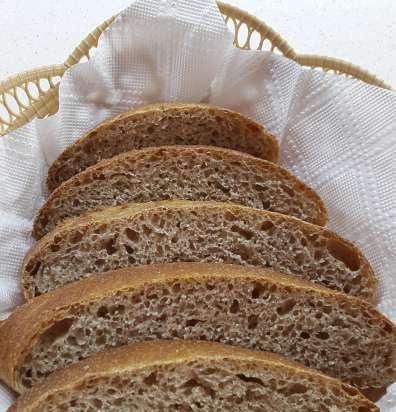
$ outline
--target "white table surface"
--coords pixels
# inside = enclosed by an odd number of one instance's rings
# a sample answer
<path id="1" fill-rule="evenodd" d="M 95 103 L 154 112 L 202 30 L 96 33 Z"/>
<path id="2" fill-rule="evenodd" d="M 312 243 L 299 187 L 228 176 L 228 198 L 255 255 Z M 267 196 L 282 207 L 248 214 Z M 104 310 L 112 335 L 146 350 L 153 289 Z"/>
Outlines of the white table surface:
<path id="1" fill-rule="evenodd" d="M 228 0 L 229 2 L 247 10 L 266 22 L 282 35 L 297 52 L 307 54 L 321 54 L 348 60 L 367 69 L 396 88 L 396 0 Z M 42 0 L 0 0 L 0 80 L 24 70 L 43 65 L 61 63 L 88 32 L 105 19 L 121 10 L 129 4 L 132 0 L 70 0 L 66 1 Z"/>

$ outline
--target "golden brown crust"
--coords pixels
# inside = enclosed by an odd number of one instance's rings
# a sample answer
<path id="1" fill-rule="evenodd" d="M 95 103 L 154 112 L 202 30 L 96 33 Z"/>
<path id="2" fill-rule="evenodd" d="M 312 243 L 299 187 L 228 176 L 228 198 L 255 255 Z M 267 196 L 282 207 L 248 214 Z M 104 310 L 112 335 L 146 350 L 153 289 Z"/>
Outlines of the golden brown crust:
<path id="1" fill-rule="evenodd" d="M 17 309 L 4 324 L 0 332 L 0 357 L 3 361 L 0 367 L 0 377 L 9 385 L 17 390 L 21 390 L 17 381 L 17 372 L 22 364 L 25 356 L 34 345 L 39 336 L 57 319 L 64 318 L 66 313 L 74 306 L 84 305 L 90 302 L 111 296 L 120 291 L 130 291 L 138 289 L 148 284 L 152 285 L 166 283 L 171 283 L 176 280 L 195 282 L 204 282 L 208 279 L 236 279 L 240 282 L 266 284 L 275 284 L 293 290 L 317 296 L 322 296 L 328 300 L 342 302 L 348 306 L 354 306 L 374 319 L 377 324 L 384 324 L 393 331 L 396 340 L 396 330 L 392 323 L 366 302 L 357 298 L 327 289 L 296 277 L 285 275 L 262 268 L 223 264 L 191 263 L 171 263 L 127 268 L 98 275 L 75 282 L 31 300 Z"/>
<path id="2" fill-rule="evenodd" d="M 340 392 L 343 396 L 354 400 L 356 404 L 366 408 L 367 412 L 374 412 L 378 410 L 375 405 L 366 399 L 358 390 L 335 379 L 274 354 L 249 350 L 217 343 L 198 341 L 166 341 L 162 340 L 132 345 L 103 352 L 72 366 L 54 373 L 48 378 L 23 394 L 19 399 L 15 407 L 14 412 L 27 412 L 36 410 L 51 394 L 76 390 L 81 383 L 100 377 L 119 375 L 126 372 L 137 371 L 152 367 L 167 365 L 176 365 L 195 360 L 202 360 L 209 362 L 217 361 L 234 364 L 244 363 L 254 370 L 281 372 L 288 372 L 316 382 L 322 385 L 330 386 Z"/>
<path id="3" fill-rule="evenodd" d="M 109 207 L 99 211 L 86 213 L 76 218 L 69 219 L 60 224 L 51 232 L 46 235 L 36 243 L 26 256 L 22 267 L 21 278 L 22 290 L 27 300 L 31 298 L 27 287 L 29 274 L 26 268 L 30 261 L 39 256 L 46 247 L 52 244 L 55 238 L 62 238 L 66 232 L 81 229 L 104 222 L 109 222 L 113 219 L 132 219 L 137 215 L 153 209 L 163 208 L 167 210 L 183 209 L 198 210 L 203 217 L 206 211 L 215 209 L 225 211 L 229 211 L 236 216 L 247 214 L 252 215 L 270 216 L 279 219 L 279 221 L 286 221 L 294 224 L 296 229 L 306 232 L 310 231 L 315 232 L 319 231 L 329 239 L 332 239 L 348 246 L 351 252 L 355 254 L 360 264 L 360 275 L 368 279 L 368 285 L 373 294 L 367 299 L 373 302 L 377 302 L 377 293 L 378 281 L 368 261 L 358 248 L 352 243 L 342 238 L 328 229 L 304 222 L 299 219 L 277 213 L 247 207 L 230 203 L 197 201 L 172 200 L 170 201 L 165 201 L 129 204 L 113 207 Z"/>
<path id="4" fill-rule="evenodd" d="M 216 115 L 222 118 L 232 120 L 258 131 L 257 137 L 257 141 L 264 142 L 266 147 L 269 151 L 270 155 L 266 157 L 268 161 L 278 162 L 279 158 L 279 146 L 275 137 L 266 130 L 259 124 L 237 112 L 224 108 L 217 107 L 204 104 L 188 103 L 159 103 L 141 107 L 121 114 L 100 124 L 80 138 L 63 152 L 55 161 L 50 168 L 48 174 L 47 185 L 50 192 L 54 190 L 61 182 L 59 180 L 59 171 L 65 165 L 65 161 L 73 156 L 76 150 L 82 143 L 88 139 L 92 141 L 96 138 L 98 132 L 111 128 L 114 124 L 127 120 L 144 118 L 148 113 L 178 111 L 188 111 L 192 113 L 199 111 L 216 111 Z M 265 153 L 254 153 L 259 157 L 263 157 Z"/>

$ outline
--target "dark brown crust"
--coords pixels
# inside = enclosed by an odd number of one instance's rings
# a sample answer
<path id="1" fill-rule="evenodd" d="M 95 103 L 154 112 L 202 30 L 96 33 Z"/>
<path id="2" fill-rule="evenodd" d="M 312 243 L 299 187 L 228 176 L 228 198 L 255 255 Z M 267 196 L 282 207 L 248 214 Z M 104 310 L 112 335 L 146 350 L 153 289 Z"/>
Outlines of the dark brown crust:
<path id="1" fill-rule="evenodd" d="M 55 320 L 64 318 L 66 313 L 74 306 L 84 305 L 90 302 L 110 296 L 120 291 L 132 291 L 149 284 L 170 283 L 177 279 L 193 282 L 203 282 L 208 279 L 237 279 L 241 282 L 254 282 L 264 284 L 275 284 L 279 287 L 283 286 L 295 291 L 320 296 L 330 301 L 342 302 L 347 306 L 355 306 L 368 316 L 374 319 L 377 324 L 384 324 L 388 329 L 392 330 L 396 340 L 396 330 L 392 323 L 365 301 L 337 292 L 322 287 L 296 277 L 280 274 L 266 269 L 223 264 L 187 263 L 171 263 L 127 268 L 98 275 L 75 282 L 53 291 L 35 298 L 18 308 L 3 325 L 0 331 L 0 378 L 17 391 L 23 390 L 17 381 L 17 373 L 26 355 L 33 346 L 39 337 Z"/>
<path id="2" fill-rule="evenodd" d="M 165 112 L 187 110 L 191 112 L 202 111 L 215 110 L 217 115 L 227 120 L 236 122 L 247 125 L 256 130 L 257 130 L 257 142 L 261 141 L 265 143 L 266 149 L 270 151 L 270 156 L 264 157 L 264 153 L 250 153 L 258 157 L 264 158 L 270 161 L 278 162 L 279 158 L 279 146 L 275 137 L 272 135 L 262 126 L 250 119 L 238 113 L 231 110 L 203 104 L 183 103 L 158 103 L 135 109 L 121 114 L 100 124 L 79 139 L 65 150 L 55 161 L 50 168 L 48 174 L 47 185 L 50 192 L 52 191 L 62 182 L 59 175 L 60 170 L 64 167 L 64 162 L 73 156 L 77 147 L 87 140 L 93 141 L 98 140 L 94 145 L 100 145 L 100 138 L 97 138 L 97 133 L 110 128 L 115 124 L 133 119 L 138 121 L 145 118 L 149 112 Z M 251 144 L 253 147 L 258 145 Z"/>
<path id="3" fill-rule="evenodd" d="M 26 299 L 32 298 L 28 288 L 28 283 L 29 273 L 26 269 L 27 265 L 38 256 L 45 251 L 47 247 L 53 243 L 55 237 L 62 238 L 64 233 L 83 229 L 92 225 L 96 225 L 102 222 L 111 222 L 112 219 L 133 219 L 138 215 L 153 209 L 178 210 L 182 209 L 197 210 L 204 218 L 206 210 L 217 209 L 223 212 L 228 211 L 237 216 L 242 216 L 247 214 L 251 216 L 261 215 L 274 217 L 280 221 L 287 221 L 293 224 L 304 233 L 320 230 L 327 238 L 335 240 L 348 246 L 351 252 L 355 254 L 360 264 L 360 275 L 367 278 L 369 287 L 372 292 L 370 296 L 364 297 L 373 302 L 377 302 L 377 293 L 378 281 L 368 261 L 358 248 L 352 243 L 342 238 L 335 233 L 325 228 L 307 223 L 293 217 L 284 215 L 278 213 L 265 211 L 229 203 L 173 200 L 169 201 L 151 202 L 139 204 L 131 204 L 108 208 L 95 212 L 83 214 L 79 217 L 69 219 L 60 224 L 51 232 L 46 235 L 35 244 L 33 248 L 29 251 L 24 260 L 21 273 L 21 284 L 24 295 Z"/>
<path id="4" fill-rule="evenodd" d="M 246 365 L 253 370 L 260 370 L 278 372 L 287 372 L 301 376 L 324 386 L 330 386 L 347 399 L 352 400 L 359 409 L 369 412 L 376 412 L 380 410 L 362 395 L 358 390 L 337 380 L 276 355 L 264 352 L 258 352 L 211 342 L 177 341 L 154 341 L 115 349 L 107 352 L 103 352 L 70 367 L 56 372 L 44 381 L 24 393 L 18 400 L 15 406 L 11 408 L 8 412 L 23 412 L 38 411 L 41 405 L 51 394 L 76 390 L 81 383 L 101 377 L 121 375 L 126 372 L 143 370 L 147 368 L 169 364 L 175 365 L 199 359 L 209 362 L 218 361 L 235 365 Z"/>
<path id="5" fill-rule="evenodd" d="M 32 235 L 36 239 L 41 238 L 44 234 L 45 223 L 49 217 L 55 201 L 61 199 L 77 186 L 85 185 L 87 181 L 95 180 L 100 173 L 109 173 L 115 168 L 119 171 L 120 165 L 123 166 L 126 160 L 129 162 L 137 161 L 143 158 L 150 158 L 154 156 L 168 157 L 182 154 L 187 158 L 192 155 L 216 155 L 224 162 L 230 163 L 234 160 L 243 162 L 252 170 L 269 170 L 276 178 L 281 179 L 290 184 L 298 192 L 302 193 L 314 203 L 317 210 L 317 218 L 311 223 L 323 226 L 327 223 L 327 211 L 322 201 L 316 192 L 285 169 L 271 162 L 257 158 L 248 154 L 228 149 L 211 146 L 191 146 L 180 145 L 172 146 L 152 147 L 139 150 L 133 150 L 114 157 L 110 159 L 106 159 L 88 168 L 64 182 L 51 193 L 48 199 L 39 211 L 34 223 Z"/>

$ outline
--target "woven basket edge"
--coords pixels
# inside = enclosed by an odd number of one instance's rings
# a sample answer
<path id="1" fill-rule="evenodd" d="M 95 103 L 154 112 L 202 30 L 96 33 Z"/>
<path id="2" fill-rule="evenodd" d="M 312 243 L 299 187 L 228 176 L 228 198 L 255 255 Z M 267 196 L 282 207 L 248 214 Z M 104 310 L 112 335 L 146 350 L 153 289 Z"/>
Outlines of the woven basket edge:
<path id="1" fill-rule="evenodd" d="M 324 56 L 297 54 L 291 46 L 274 30 L 256 17 L 237 7 L 218 0 L 218 5 L 221 12 L 232 18 L 241 20 L 248 25 L 264 35 L 287 57 L 306 67 L 319 68 L 325 71 L 332 70 L 336 72 L 350 76 L 376 86 L 387 89 L 392 89 L 386 83 L 363 68 L 343 60 Z M 100 36 L 118 16 L 114 15 L 104 21 L 86 36 L 62 64 L 41 67 L 28 70 L 9 77 L 0 82 L 0 94 L 4 93 L 27 82 L 55 76 L 62 76 L 67 69 L 80 61 L 82 57 L 89 55 L 89 51 L 96 46 Z M 36 117 L 43 117 L 52 114 L 57 104 L 53 103 L 57 97 L 58 87 L 54 86 L 29 107 L 21 113 L 19 117 L 12 122 L 0 136 L 5 134 L 27 123 Z"/>

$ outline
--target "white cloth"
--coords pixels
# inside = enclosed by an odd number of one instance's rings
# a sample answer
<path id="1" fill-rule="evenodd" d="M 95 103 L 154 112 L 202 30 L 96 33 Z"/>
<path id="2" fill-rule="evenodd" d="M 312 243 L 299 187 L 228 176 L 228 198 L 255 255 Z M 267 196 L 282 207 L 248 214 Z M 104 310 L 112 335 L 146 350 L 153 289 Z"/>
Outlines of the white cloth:
<path id="1" fill-rule="evenodd" d="M 268 52 L 238 50 L 233 47 L 231 38 L 213 0 L 136 0 L 101 37 L 97 51 L 91 61 L 74 66 L 64 75 L 60 88 L 60 108 L 58 114 L 48 119 L 35 121 L 0 140 L 0 313 L 4 318 L 21 299 L 19 289 L 19 271 L 24 255 L 32 243 L 29 233 L 34 215 L 46 196 L 44 182 L 48 166 L 60 152 L 85 132 L 103 120 L 129 108 L 157 101 L 203 101 L 235 109 L 256 119 L 277 136 L 282 147 L 282 164 L 319 192 L 329 209 L 330 227 L 360 246 L 372 264 L 380 280 L 381 310 L 396 322 L 396 281 L 393 271 L 396 266 L 396 94 L 354 80 L 310 70 L 305 70 L 292 61 Z M 396 411 L 396 384 L 379 403 L 385 412 Z M 0 387 L 0 411 L 6 410 L 12 396 Z"/>

